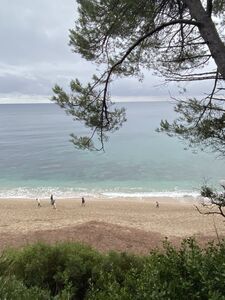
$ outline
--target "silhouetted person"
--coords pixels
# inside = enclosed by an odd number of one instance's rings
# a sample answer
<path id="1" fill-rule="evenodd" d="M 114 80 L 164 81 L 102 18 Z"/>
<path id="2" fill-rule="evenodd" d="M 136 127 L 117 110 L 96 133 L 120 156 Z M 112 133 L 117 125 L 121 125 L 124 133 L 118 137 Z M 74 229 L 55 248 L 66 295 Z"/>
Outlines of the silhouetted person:
<path id="1" fill-rule="evenodd" d="M 82 198 L 81 205 L 84 206 L 85 206 L 85 200 L 83 196 Z"/>
<path id="2" fill-rule="evenodd" d="M 160 202 L 156 201 L 156 208 L 159 208 L 159 203 Z"/>
<path id="3" fill-rule="evenodd" d="M 53 197 L 53 195 L 51 195 L 50 200 L 51 206 L 52 204 L 53 209 L 56 209 L 56 201 Z"/>

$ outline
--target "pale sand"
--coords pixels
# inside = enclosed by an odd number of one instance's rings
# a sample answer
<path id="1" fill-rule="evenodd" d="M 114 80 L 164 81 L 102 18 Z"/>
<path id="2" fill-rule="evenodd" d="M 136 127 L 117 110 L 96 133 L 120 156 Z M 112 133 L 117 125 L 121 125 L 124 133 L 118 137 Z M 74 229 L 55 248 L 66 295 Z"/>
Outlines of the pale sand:
<path id="1" fill-rule="evenodd" d="M 101 222 L 133 228 L 148 232 L 160 233 L 164 237 L 172 237 L 204 236 L 216 237 L 214 222 L 220 236 L 225 236 L 225 226 L 224 219 L 219 216 L 204 216 L 199 214 L 194 206 L 194 199 L 186 199 L 156 198 L 141 198 L 93 199 L 86 198 L 86 207 L 81 207 L 81 199 L 56 200 L 57 210 L 52 209 L 49 200 L 41 200 L 42 207 L 38 208 L 35 199 L 0 199 L 0 234 L 24 234 L 39 231 L 52 230 L 70 227 L 92 221 Z M 155 208 L 155 201 L 159 201 L 160 207 Z"/>
<path id="2" fill-rule="evenodd" d="M 225 224 L 222 217 L 218 216 L 213 217 L 200 215 L 194 207 L 194 201 L 190 199 L 153 198 L 119 199 L 94 199 L 86 198 L 86 207 L 81 207 L 81 199 L 57 200 L 57 208 L 55 211 L 51 206 L 49 200 L 41 200 L 42 207 L 38 208 L 36 200 L 32 199 L 28 200 L 14 199 L 0 199 L 0 251 L 10 247 L 19 247 L 37 242 L 43 242 L 53 244 L 66 241 L 78 242 L 89 245 L 103 252 L 107 252 L 110 250 L 131 252 L 141 254 L 147 254 L 152 249 L 162 247 L 162 241 L 167 237 L 174 245 L 179 247 L 182 238 L 193 236 L 203 246 L 209 241 L 214 240 L 218 242 L 215 230 L 216 226 L 220 238 L 225 237 Z M 159 201 L 160 207 L 156 208 L 155 201 Z"/>

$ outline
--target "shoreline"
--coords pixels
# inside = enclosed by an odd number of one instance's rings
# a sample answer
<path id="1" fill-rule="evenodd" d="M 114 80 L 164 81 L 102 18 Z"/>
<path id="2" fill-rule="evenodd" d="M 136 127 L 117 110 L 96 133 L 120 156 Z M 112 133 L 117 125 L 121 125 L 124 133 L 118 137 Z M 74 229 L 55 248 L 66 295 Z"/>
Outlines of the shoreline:
<path id="1" fill-rule="evenodd" d="M 64 187 L 50 187 L 52 186 L 44 187 L 19 187 L 0 187 L 0 199 L 24 199 L 37 198 L 48 199 L 52 193 L 54 195 L 59 199 L 70 199 L 82 197 L 103 198 L 113 198 L 111 199 L 120 198 L 150 198 L 154 197 L 160 198 L 164 197 L 169 198 L 191 198 L 189 197 L 198 198 L 200 194 L 199 190 L 195 189 L 186 190 L 184 189 L 160 190 L 161 191 L 153 190 L 131 189 L 100 189 L 95 189 Z"/>
<path id="2" fill-rule="evenodd" d="M 167 192 L 137 193 L 79 193 L 68 196 L 67 194 L 63 195 L 63 194 L 56 193 L 50 191 L 47 196 L 44 194 L 43 196 L 37 193 L 37 194 L 26 196 L 28 195 L 14 196 L 0 196 L 0 201 L 3 200 L 32 200 L 37 198 L 41 199 L 45 201 L 49 199 L 52 193 L 55 197 L 60 200 L 74 200 L 79 199 L 83 197 L 94 200 L 114 200 L 119 199 L 132 200 L 132 199 L 136 200 L 140 200 L 163 199 L 168 201 L 173 200 L 181 201 L 185 200 L 198 201 L 201 197 L 200 193 L 189 193 Z"/>
<path id="3" fill-rule="evenodd" d="M 196 205 L 200 206 L 202 197 L 194 197 L 190 196 L 180 197 L 171 197 L 165 196 L 161 197 L 157 196 L 153 197 L 114 197 L 94 196 L 96 197 L 89 196 L 69 197 L 60 198 L 55 195 L 53 195 L 58 207 L 65 207 L 67 203 L 78 205 L 81 204 L 82 197 L 84 197 L 86 203 L 106 203 L 104 204 L 111 203 L 136 203 L 138 206 L 144 204 L 150 205 L 154 208 L 157 202 L 167 206 L 168 205 L 185 205 L 192 206 Z M 50 203 L 50 195 L 49 197 L 41 198 L 35 197 L 37 198 L 18 198 L 14 197 L 10 198 L 0 198 L 0 210 L 1 208 L 1 202 L 14 202 L 18 205 L 23 203 L 32 204 L 32 206 L 36 207 L 37 199 L 39 199 L 41 203 L 43 203 L 46 208 Z"/>

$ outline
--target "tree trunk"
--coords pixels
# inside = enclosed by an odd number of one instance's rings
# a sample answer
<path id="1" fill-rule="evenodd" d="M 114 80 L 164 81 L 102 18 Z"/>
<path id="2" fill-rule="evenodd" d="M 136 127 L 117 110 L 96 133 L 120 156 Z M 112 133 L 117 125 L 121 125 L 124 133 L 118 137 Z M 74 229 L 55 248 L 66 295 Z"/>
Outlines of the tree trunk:
<path id="1" fill-rule="evenodd" d="M 213 58 L 218 68 L 219 73 L 220 73 L 224 80 L 225 80 L 225 46 L 221 39 L 211 18 L 208 13 L 204 9 L 200 0 L 184 0 L 184 2 L 187 6 L 189 10 L 192 17 L 193 18 L 200 24 L 198 27 L 201 35 L 204 40 L 207 44 Z"/>

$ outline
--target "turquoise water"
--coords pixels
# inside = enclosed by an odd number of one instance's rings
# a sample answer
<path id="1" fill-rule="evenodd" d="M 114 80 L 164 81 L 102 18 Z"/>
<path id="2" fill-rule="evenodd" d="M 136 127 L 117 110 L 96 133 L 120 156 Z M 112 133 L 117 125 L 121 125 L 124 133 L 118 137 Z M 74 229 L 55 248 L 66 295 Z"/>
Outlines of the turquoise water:
<path id="1" fill-rule="evenodd" d="M 175 115 L 171 104 L 167 102 L 151 102 L 147 103 L 128 103 L 118 104 L 126 107 L 128 120 L 121 130 L 112 135 L 105 147 L 106 153 L 77 151 L 69 141 L 69 134 L 73 132 L 77 134 L 82 133 L 86 130 L 79 123 L 75 123 L 57 106 L 53 104 L 34 104 L 0 105 L 0 197 L 49 197 L 49 193 L 54 193 L 58 198 L 85 195 L 106 195 L 110 196 L 123 195 L 129 196 L 168 195 L 185 195 L 198 193 L 200 186 L 206 180 L 211 184 L 216 184 L 225 177 L 225 160 L 216 159 L 215 155 L 200 152 L 196 154 L 184 150 L 185 145 L 176 139 L 154 132 L 163 117 L 173 121 Z"/>

